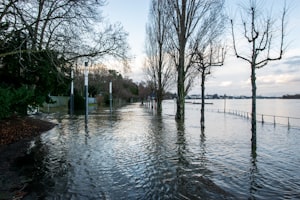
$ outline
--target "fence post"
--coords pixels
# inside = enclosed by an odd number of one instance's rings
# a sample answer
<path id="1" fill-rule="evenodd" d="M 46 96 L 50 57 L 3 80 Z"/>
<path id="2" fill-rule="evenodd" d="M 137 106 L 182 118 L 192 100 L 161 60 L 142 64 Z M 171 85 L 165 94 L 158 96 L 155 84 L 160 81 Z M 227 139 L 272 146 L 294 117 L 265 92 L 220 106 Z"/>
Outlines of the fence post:
<path id="1" fill-rule="evenodd" d="M 276 124 L 275 115 L 274 118 L 274 127 Z"/>
<path id="2" fill-rule="evenodd" d="M 289 116 L 288 119 L 288 129 L 290 129 L 290 125 Z"/>
<path id="3" fill-rule="evenodd" d="M 262 113 L 262 124 L 264 124 L 264 117 Z"/>

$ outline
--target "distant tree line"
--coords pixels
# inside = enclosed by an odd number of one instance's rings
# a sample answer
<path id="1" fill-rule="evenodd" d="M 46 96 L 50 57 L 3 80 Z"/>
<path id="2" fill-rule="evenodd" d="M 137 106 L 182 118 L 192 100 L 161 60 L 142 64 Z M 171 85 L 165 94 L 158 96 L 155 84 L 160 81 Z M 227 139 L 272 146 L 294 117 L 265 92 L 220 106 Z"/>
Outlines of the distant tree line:
<path id="1" fill-rule="evenodd" d="M 285 99 L 300 99 L 300 94 L 297 94 L 293 95 L 283 95 L 282 98 Z"/>

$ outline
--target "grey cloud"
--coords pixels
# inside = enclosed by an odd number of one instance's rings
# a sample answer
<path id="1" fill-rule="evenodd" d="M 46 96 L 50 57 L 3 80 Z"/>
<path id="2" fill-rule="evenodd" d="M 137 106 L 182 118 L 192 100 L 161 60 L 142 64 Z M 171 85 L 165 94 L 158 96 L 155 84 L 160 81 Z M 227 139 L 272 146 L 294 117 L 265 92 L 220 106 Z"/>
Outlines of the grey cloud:
<path id="1" fill-rule="evenodd" d="M 292 57 L 291 57 L 287 59 L 283 62 L 283 64 L 290 65 L 296 65 L 300 66 L 300 56 L 294 56 Z"/>

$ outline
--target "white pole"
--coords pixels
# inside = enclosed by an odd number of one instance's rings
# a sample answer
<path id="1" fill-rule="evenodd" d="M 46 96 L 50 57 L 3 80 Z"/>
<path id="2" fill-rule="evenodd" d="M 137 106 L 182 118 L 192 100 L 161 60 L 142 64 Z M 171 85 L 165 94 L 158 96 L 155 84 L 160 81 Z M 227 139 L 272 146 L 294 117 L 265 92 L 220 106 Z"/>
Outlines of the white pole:
<path id="1" fill-rule="evenodd" d="M 84 81 L 85 89 L 85 121 L 87 124 L 88 118 L 88 62 L 85 62 L 85 77 Z"/>
<path id="2" fill-rule="evenodd" d="M 110 80 L 109 84 L 109 88 L 110 100 L 110 110 L 112 113 L 112 83 Z"/>
<path id="3" fill-rule="evenodd" d="M 224 114 L 226 111 L 226 94 L 224 94 Z"/>
<path id="4" fill-rule="evenodd" d="M 73 78 L 74 76 L 73 71 L 73 67 L 71 70 L 71 90 L 70 105 L 70 114 L 73 115 L 74 109 L 74 85 Z"/>

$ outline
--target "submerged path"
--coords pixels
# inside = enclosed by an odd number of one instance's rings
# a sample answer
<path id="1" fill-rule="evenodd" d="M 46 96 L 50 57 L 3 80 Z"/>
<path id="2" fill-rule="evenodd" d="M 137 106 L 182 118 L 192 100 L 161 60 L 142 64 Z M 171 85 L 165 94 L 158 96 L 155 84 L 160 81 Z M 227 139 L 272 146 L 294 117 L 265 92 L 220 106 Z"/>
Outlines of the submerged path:
<path id="1" fill-rule="evenodd" d="M 299 197 L 300 179 L 298 171 L 300 151 L 297 143 L 300 139 L 299 131 L 283 129 L 279 127 L 267 126 L 258 127 L 258 149 L 256 154 L 252 154 L 250 140 L 250 125 L 247 121 L 232 115 L 222 115 L 218 113 L 207 113 L 205 133 L 200 130 L 200 110 L 192 104 L 186 106 L 187 117 L 184 123 L 177 123 L 174 119 L 174 103 L 166 101 L 163 106 L 163 116 L 158 116 L 151 110 L 138 104 L 132 104 L 121 108 L 110 114 L 109 110 L 96 110 L 90 113 L 87 125 L 83 116 L 70 117 L 66 114 L 59 115 L 55 114 L 49 115 L 48 119 L 58 124 L 55 128 L 32 141 L 27 154 L 34 160 L 33 168 L 25 173 L 32 181 L 32 186 L 27 198 L 66 199 L 243 199 L 252 198 L 261 199 L 270 198 L 274 199 Z"/>

